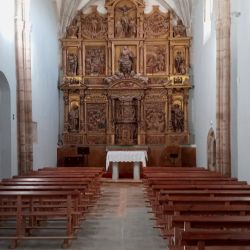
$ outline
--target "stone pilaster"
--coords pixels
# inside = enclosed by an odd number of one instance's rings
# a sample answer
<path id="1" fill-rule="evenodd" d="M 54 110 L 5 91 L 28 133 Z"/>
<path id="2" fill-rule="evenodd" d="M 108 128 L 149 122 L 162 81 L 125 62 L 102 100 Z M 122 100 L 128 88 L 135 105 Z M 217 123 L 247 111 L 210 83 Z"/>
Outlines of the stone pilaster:
<path id="1" fill-rule="evenodd" d="M 231 24 L 230 15 L 230 0 L 217 0 L 215 3 L 217 4 L 216 8 L 217 12 L 216 34 L 217 40 L 217 108 L 216 119 L 217 123 L 216 134 L 216 161 L 217 167 L 223 175 L 230 176 L 231 174 L 231 142 L 230 129 L 231 131 L 230 122 L 230 57 L 230 28 Z"/>
<path id="2" fill-rule="evenodd" d="M 19 174 L 25 173 L 33 168 L 33 147 L 32 124 L 32 105 L 31 70 L 31 62 L 30 35 L 29 9 L 30 2 L 29 0 L 16 0 L 16 21 L 15 25 L 16 47 L 16 53 L 17 87 L 17 110 L 18 118 L 17 122 L 18 130 L 18 168 Z"/>

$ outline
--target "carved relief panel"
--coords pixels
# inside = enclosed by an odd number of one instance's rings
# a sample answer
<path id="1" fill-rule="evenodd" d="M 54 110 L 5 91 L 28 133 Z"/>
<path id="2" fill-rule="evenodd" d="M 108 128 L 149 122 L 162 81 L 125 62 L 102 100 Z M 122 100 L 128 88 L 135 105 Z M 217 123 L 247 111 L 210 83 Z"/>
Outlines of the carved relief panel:
<path id="1" fill-rule="evenodd" d="M 87 133 L 87 139 L 86 139 L 88 144 L 105 144 L 106 142 L 106 138 L 107 118 L 107 114 L 106 109 L 107 111 L 106 103 L 86 103 L 86 113 Z"/>
<path id="2" fill-rule="evenodd" d="M 145 105 L 145 113 L 146 131 L 148 132 L 159 133 L 163 133 L 165 129 L 165 116 L 164 103 L 151 103 Z"/>
<path id="3" fill-rule="evenodd" d="M 107 16 L 105 15 L 101 15 L 97 10 L 97 6 L 92 6 L 92 13 L 90 14 L 84 15 L 83 13 L 81 16 L 81 30 L 82 38 L 89 39 L 106 39 L 107 37 L 108 26 L 107 25 Z"/>
<path id="4" fill-rule="evenodd" d="M 137 35 L 137 10 L 135 5 L 131 1 L 123 0 L 125 1 L 121 1 L 116 5 L 115 10 L 115 28 L 114 26 L 115 34 L 115 38 L 135 38 Z"/>
<path id="5" fill-rule="evenodd" d="M 146 74 L 151 75 L 163 75 L 168 74 L 168 53 L 166 43 L 164 44 L 159 43 L 161 44 L 148 45 L 146 46 L 145 61 L 146 70 Z"/>
<path id="6" fill-rule="evenodd" d="M 85 75 L 88 76 L 104 76 L 106 73 L 106 48 L 107 47 L 99 45 L 101 46 L 96 45 L 98 46 L 85 46 Z"/>
<path id="7" fill-rule="evenodd" d="M 106 130 L 106 104 L 92 103 L 87 103 L 86 107 L 87 107 L 86 117 L 87 121 L 87 130 L 90 132 L 105 132 Z"/>

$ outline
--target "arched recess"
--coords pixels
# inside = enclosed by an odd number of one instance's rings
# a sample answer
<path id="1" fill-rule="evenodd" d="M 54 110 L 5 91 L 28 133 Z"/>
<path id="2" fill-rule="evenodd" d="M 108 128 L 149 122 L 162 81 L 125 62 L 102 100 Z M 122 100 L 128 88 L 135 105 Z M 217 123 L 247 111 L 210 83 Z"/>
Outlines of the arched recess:
<path id="1" fill-rule="evenodd" d="M 216 141 L 215 134 L 213 128 L 210 128 L 209 133 L 208 131 L 207 144 L 207 165 L 209 170 L 213 171 L 217 171 L 216 166 Z"/>
<path id="2" fill-rule="evenodd" d="M 0 179 L 3 178 L 10 177 L 11 175 L 11 117 L 10 96 L 10 88 L 7 80 L 4 74 L 0 70 L 0 143 Z"/>

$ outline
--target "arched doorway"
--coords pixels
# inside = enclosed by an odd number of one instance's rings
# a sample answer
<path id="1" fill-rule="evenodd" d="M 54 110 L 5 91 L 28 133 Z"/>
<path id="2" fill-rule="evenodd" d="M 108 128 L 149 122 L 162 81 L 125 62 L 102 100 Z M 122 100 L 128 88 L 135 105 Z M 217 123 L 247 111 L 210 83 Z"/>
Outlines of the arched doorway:
<path id="1" fill-rule="evenodd" d="M 213 171 L 217 171 L 216 166 L 216 141 L 215 134 L 213 128 L 210 128 L 209 133 L 208 131 L 207 144 L 207 165 L 209 170 Z"/>
<path id="2" fill-rule="evenodd" d="M 0 179 L 3 178 L 10 177 L 11 175 L 11 117 L 10 96 L 10 88 L 7 80 L 4 74 L 0 70 L 0 125 L 0 175 Z"/>

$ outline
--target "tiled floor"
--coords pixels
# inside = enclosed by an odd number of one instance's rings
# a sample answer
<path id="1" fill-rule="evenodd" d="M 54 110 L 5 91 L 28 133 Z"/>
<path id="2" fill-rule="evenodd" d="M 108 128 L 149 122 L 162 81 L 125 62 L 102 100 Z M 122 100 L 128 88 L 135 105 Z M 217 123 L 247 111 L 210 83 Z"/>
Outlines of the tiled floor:
<path id="1" fill-rule="evenodd" d="M 82 224 L 82 228 L 79 232 L 76 240 L 73 241 L 69 249 L 78 250 L 167 250 L 167 243 L 159 235 L 159 231 L 153 228 L 154 221 L 150 220 L 151 213 L 147 213 L 148 210 L 145 206 L 143 194 L 142 184 L 124 183 L 104 183 L 102 186 L 102 197 L 97 201 L 96 205 L 92 208 L 90 213 L 86 216 L 86 220 Z M 61 241 L 38 241 L 23 241 L 18 248 L 24 250 L 40 250 L 45 249 L 54 250 L 61 249 Z M 4 250 L 9 248 L 7 242 L 0 242 L 0 249 Z"/>

